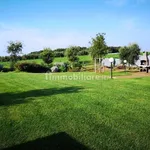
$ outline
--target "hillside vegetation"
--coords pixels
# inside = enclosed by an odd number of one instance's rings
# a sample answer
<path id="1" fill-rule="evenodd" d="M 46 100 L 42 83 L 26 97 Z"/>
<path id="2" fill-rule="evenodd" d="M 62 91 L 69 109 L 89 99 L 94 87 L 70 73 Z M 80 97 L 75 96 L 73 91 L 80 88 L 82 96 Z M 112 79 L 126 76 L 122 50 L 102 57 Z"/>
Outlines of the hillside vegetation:
<path id="1" fill-rule="evenodd" d="M 90 55 L 87 55 L 83 56 L 79 56 L 79 60 L 83 62 L 88 65 L 90 64 L 94 64 L 92 63 L 92 59 Z M 68 61 L 66 57 L 57 57 L 54 59 L 54 63 L 61 62 L 67 62 Z M 43 60 L 41 59 L 29 59 L 31 60 L 27 60 L 17 61 L 20 62 L 35 62 L 39 64 L 43 62 Z M 108 54 L 107 53 L 106 58 L 114 57 L 112 58 L 119 58 L 119 54 L 115 54 L 111 53 L 113 54 Z M 1 65 L 2 63 L 5 67 L 9 67 L 10 66 L 10 62 L 0 62 Z"/>

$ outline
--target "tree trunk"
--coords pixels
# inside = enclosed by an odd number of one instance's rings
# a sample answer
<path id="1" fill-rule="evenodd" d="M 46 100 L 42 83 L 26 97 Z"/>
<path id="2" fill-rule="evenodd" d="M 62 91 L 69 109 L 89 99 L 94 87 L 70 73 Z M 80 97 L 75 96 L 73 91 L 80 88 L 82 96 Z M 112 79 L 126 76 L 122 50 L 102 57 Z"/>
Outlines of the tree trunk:
<path id="1" fill-rule="evenodd" d="M 104 62 L 103 65 L 103 72 L 105 72 Z"/>
<path id="2" fill-rule="evenodd" d="M 95 65 L 94 63 L 95 69 L 95 74 L 96 72 L 96 57 L 95 60 Z"/>
<path id="3" fill-rule="evenodd" d="M 100 57 L 99 60 L 99 71 L 101 74 L 101 68 Z"/>
<path id="4" fill-rule="evenodd" d="M 128 70 L 130 70 L 130 63 L 128 63 Z"/>
<path id="5" fill-rule="evenodd" d="M 101 74 L 102 70 L 102 58 L 99 58 L 99 71 Z"/>

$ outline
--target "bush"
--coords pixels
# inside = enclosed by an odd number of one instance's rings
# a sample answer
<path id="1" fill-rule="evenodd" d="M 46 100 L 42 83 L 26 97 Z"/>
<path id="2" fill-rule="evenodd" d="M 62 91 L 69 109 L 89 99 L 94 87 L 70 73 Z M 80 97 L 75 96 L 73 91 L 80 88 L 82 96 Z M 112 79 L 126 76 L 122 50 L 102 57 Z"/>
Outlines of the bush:
<path id="1" fill-rule="evenodd" d="M 3 67 L 2 72 L 7 72 L 14 71 L 14 69 L 12 68 L 4 68 Z"/>
<path id="2" fill-rule="evenodd" d="M 73 63 L 74 62 L 79 60 L 79 58 L 77 56 L 77 51 L 78 53 L 77 47 L 73 46 L 74 47 L 70 47 L 66 49 L 65 54 L 68 60 Z"/>
<path id="3" fill-rule="evenodd" d="M 40 63 L 41 66 L 51 69 L 49 68 L 53 67 L 53 66 L 52 62 L 51 64 L 47 64 L 43 62 Z"/>
<path id="4" fill-rule="evenodd" d="M 0 64 L 0 71 L 4 70 L 3 69 L 3 65 Z"/>
<path id="5" fill-rule="evenodd" d="M 49 48 L 45 48 L 41 54 L 40 54 L 43 61 L 47 64 L 51 64 L 52 63 L 54 59 L 54 55 L 52 50 Z"/>
<path id="6" fill-rule="evenodd" d="M 69 68 L 69 72 L 79 72 L 81 70 L 82 66 L 81 62 L 77 62 L 79 61 L 71 63 Z"/>
<path id="7" fill-rule="evenodd" d="M 17 70 L 26 72 L 37 73 L 41 73 L 49 71 L 49 67 L 42 65 L 34 63 L 24 62 L 22 63 L 17 63 L 15 66 Z"/>
<path id="8" fill-rule="evenodd" d="M 62 52 L 54 52 L 54 57 L 64 57 L 64 53 Z"/>
<path id="9" fill-rule="evenodd" d="M 4 66 L 0 64 L 0 72 L 7 72 L 14 71 L 14 69 L 12 68 L 4 68 Z"/>
<path id="10" fill-rule="evenodd" d="M 0 72 L 7 72 L 14 71 L 14 69 L 12 68 L 4 68 L 3 65 L 0 65 Z"/>
<path id="11" fill-rule="evenodd" d="M 65 63 L 62 65 L 58 65 L 59 71 L 60 72 L 67 72 L 68 70 L 68 65 L 69 64 Z"/>

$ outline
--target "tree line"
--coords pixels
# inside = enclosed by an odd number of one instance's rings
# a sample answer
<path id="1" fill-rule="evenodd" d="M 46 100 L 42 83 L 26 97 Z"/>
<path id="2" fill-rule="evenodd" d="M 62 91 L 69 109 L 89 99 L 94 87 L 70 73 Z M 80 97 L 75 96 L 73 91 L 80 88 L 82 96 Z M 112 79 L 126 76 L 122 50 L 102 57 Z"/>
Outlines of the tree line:
<path id="1" fill-rule="evenodd" d="M 27 60 L 36 59 L 40 59 L 41 57 L 41 55 L 40 54 L 45 50 L 43 49 L 44 50 L 35 51 L 28 54 L 20 55 L 20 54 L 16 56 L 17 58 L 17 60 Z M 89 55 L 90 53 L 90 48 L 85 47 L 75 46 L 75 48 L 74 48 L 77 53 L 78 56 Z M 65 57 L 65 53 L 67 49 L 68 48 L 57 48 L 59 49 L 55 49 L 53 50 L 54 56 L 55 57 Z M 119 51 L 120 46 L 116 47 L 114 46 L 110 46 L 108 49 L 108 53 L 118 53 Z M 2 62 L 6 62 L 11 61 L 11 57 L 9 56 L 0 56 L 0 61 Z M 15 42 L 14 43 L 15 45 Z"/>
<path id="2" fill-rule="evenodd" d="M 21 42 L 10 42 L 7 48 L 7 53 L 11 55 L 10 56 L 0 57 L 1 61 L 4 61 L 3 59 L 5 58 L 5 62 L 6 61 L 10 61 L 11 63 L 10 67 L 13 68 L 18 60 L 34 59 L 41 58 L 43 59 L 44 63 L 50 66 L 52 63 L 55 57 L 62 57 L 66 56 L 68 58 L 69 66 L 72 68 L 81 67 L 81 63 L 78 56 L 83 55 L 88 55 L 90 54 L 94 61 L 94 59 L 98 59 L 99 61 L 99 65 L 101 68 L 102 62 L 102 61 L 107 54 L 111 52 L 119 52 L 120 60 L 121 58 L 122 63 L 126 60 L 128 64 L 134 65 L 137 60 L 139 59 L 140 51 L 141 50 L 138 44 L 134 43 L 127 46 L 121 47 L 113 47 L 107 46 L 105 39 L 105 33 L 100 33 L 96 34 L 96 37 L 92 38 L 90 42 L 91 46 L 89 48 L 85 47 L 76 46 L 72 46 L 68 48 L 61 48 L 53 50 L 49 48 L 44 48 L 43 50 L 39 51 L 32 52 L 27 55 L 24 55 L 20 56 L 19 54 L 23 53 L 22 52 L 23 46 Z"/>

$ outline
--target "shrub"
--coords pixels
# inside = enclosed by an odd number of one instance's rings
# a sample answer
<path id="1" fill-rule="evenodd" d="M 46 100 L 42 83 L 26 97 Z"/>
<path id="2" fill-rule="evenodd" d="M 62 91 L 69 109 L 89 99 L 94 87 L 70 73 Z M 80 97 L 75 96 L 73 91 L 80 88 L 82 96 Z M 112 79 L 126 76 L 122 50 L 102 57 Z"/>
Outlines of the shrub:
<path id="1" fill-rule="evenodd" d="M 43 62 L 40 63 L 41 66 L 51 69 L 49 68 L 53 67 L 53 66 L 52 62 L 51 64 L 47 64 Z"/>
<path id="2" fill-rule="evenodd" d="M 0 72 L 7 72 L 14 71 L 14 69 L 12 68 L 4 68 L 3 65 L 0 65 Z"/>
<path id="3" fill-rule="evenodd" d="M 4 68 L 4 66 L 0 64 L 0 72 L 5 72 L 14 71 L 14 69 L 12 68 Z"/>
<path id="4" fill-rule="evenodd" d="M 3 69 L 3 65 L 0 64 L 0 71 L 4 70 Z"/>
<path id="5" fill-rule="evenodd" d="M 65 54 L 69 61 L 73 63 L 74 61 L 78 61 L 79 59 L 77 56 L 77 51 L 78 53 L 77 47 L 73 46 L 74 47 L 70 47 L 66 49 Z"/>
<path id="6" fill-rule="evenodd" d="M 62 64 L 64 65 L 59 65 L 58 68 L 59 68 L 59 72 L 67 72 L 68 70 L 68 64 L 66 63 Z"/>
<path id="7" fill-rule="evenodd" d="M 68 70 L 69 63 L 63 63 L 65 62 L 61 63 L 53 63 L 55 64 L 53 65 L 58 67 L 58 72 L 67 72 Z"/>
<path id="8" fill-rule="evenodd" d="M 52 63 L 54 59 L 54 55 L 52 50 L 49 48 L 45 48 L 41 54 L 40 53 L 41 57 L 46 64 L 51 64 Z"/>
<path id="9" fill-rule="evenodd" d="M 62 52 L 54 52 L 54 57 L 64 57 L 64 53 Z"/>
<path id="10" fill-rule="evenodd" d="M 71 63 L 69 68 L 69 72 L 79 72 L 81 70 L 82 66 L 81 62 L 77 62 L 79 61 Z"/>
<path id="11" fill-rule="evenodd" d="M 7 72 L 14 71 L 14 68 L 4 68 L 3 67 L 2 72 Z"/>
<path id="12" fill-rule="evenodd" d="M 41 73 L 49 71 L 49 68 L 46 66 L 34 63 L 24 62 L 22 63 L 17 63 L 15 67 L 16 67 L 17 70 L 26 72 L 37 73 Z"/>

